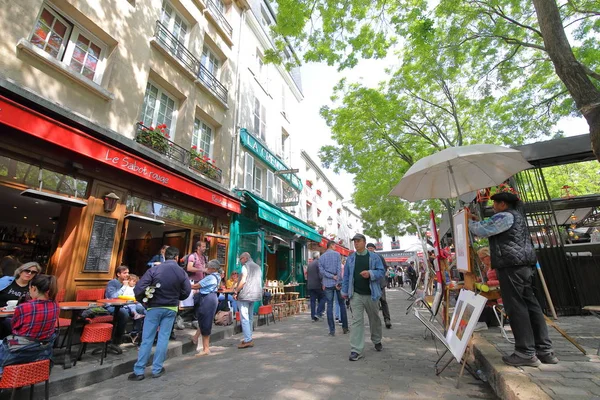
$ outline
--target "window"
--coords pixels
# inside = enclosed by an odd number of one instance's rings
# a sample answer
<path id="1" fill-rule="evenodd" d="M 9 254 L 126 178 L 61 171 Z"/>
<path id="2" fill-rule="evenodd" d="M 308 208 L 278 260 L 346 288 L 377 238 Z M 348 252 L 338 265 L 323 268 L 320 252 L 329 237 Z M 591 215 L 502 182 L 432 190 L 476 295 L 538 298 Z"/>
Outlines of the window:
<path id="1" fill-rule="evenodd" d="M 202 151 L 207 156 L 212 158 L 212 133 L 213 129 L 203 121 L 196 118 L 194 121 L 194 126 L 192 138 L 192 145 L 197 146 L 197 149 Z"/>
<path id="2" fill-rule="evenodd" d="M 262 141 L 266 141 L 266 112 L 265 108 L 255 96 L 254 119 L 254 131 L 255 135 L 261 139 Z"/>
<path id="3" fill-rule="evenodd" d="M 204 46 L 202 55 L 201 59 L 201 63 L 204 68 L 217 79 L 220 66 L 220 61 L 214 53 L 206 46 Z"/>
<path id="4" fill-rule="evenodd" d="M 262 195 L 262 189 L 263 171 L 260 167 L 255 164 L 254 159 L 249 153 L 246 153 L 245 158 L 244 188 L 258 195 Z"/>
<path id="5" fill-rule="evenodd" d="M 276 197 L 275 178 L 276 180 L 274 173 L 271 171 L 267 171 L 267 187 L 266 200 L 271 203 L 276 203 Z"/>
<path id="6" fill-rule="evenodd" d="M 255 164 L 254 169 L 254 184 L 253 189 L 254 193 L 259 194 L 257 195 L 262 195 L 262 180 L 263 170 Z"/>
<path id="7" fill-rule="evenodd" d="M 163 1 L 161 10 L 160 21 L 163 26 L 180 42 L 185 45 L 186 43 L 188 28 L 187 24 L 184 19 L 173 7 L 168 1 Z"/>
<path id="8" fill-rule="evenodd" d="M 102 75 L 104 68 L 104 55 L 106 46 L 92 35 L 70 22 L 48 5 L 44 5 L 42 9 L 30 38 L 30 43 L 39 48 L 66 65 L 68 69 L 85 77 L 97 83 L 101 82 Z"/>
<path id="9" fill-rule="evenodd" d="M 155 126 L 161 124 L 166 124 L 167 128 L 165 130 L 172 138 L 173 136 L 176 114 L 176 101 L 169 96 L 165 91 L 151 83 L 148 81 L 145 95 L 140 120 L 146 127 Z"/>
<path id="10" fill-rule="evenodd" d="M 268 13 L 262 5 L 261 6 L 261 11 L 260 22 L 261 22 L 263 26 L 268 27 L 272 24 L 271 19 Z"/>

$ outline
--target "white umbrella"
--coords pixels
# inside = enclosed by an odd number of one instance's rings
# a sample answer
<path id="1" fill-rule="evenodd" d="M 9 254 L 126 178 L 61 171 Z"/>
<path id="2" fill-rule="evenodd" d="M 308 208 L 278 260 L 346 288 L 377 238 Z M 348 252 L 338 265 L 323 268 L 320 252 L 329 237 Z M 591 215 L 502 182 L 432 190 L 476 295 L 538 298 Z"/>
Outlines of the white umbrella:
<path id="1" fill-rule="evenodd" d="M 498 185 L 517 173 L 533 166 L 524 159 L 521 152 L 517 150 L 495 145 L 481 144 L 475 145 L 448 148 L 430 156 L 425 157 L 419 160 L 406 172 L 401 180 L 389 194 L 410 201 L 416 201 L 435 198 L 442 199 L 454 198 L 463 194 L 477 190 Z"/>

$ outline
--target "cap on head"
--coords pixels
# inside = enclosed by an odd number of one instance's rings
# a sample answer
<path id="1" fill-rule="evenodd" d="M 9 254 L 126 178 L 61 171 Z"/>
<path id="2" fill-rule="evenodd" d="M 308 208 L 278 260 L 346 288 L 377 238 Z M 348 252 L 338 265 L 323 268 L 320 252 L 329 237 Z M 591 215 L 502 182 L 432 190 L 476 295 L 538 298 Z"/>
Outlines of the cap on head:
<path id="1" fill-rule="evenodd" d="M 367 248 L 371 248 L 376 249 L 376 245 L 372 243 L 368 243 L 366 246 Z"/>
<path id="2" fill-rule="evenodd" d="M 366 241 L 366 237 L 362 234 L 358 233 L 357 232 L 351 240 L 353 241 L 356 240 L 362 240 Z"/>
<path id="3" fill-rule="evenodd" d="M 500 201 L 508 203 L 515 203 L 519 201 L 519 197 L 515 194 L 508 192 L 500 192 L 491 196 L 490 199 L 494 201 Z"/>

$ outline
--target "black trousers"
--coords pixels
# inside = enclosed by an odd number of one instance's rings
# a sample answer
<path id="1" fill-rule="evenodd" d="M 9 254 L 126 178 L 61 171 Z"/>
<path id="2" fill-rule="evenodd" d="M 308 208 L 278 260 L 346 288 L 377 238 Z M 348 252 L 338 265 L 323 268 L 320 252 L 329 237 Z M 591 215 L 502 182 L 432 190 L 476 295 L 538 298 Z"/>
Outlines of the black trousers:
<path id="1" fill-rule="evenodd" d="M 386 295 L 385 288 L 382 288 L 382 295 L 380 299 L 380 303 L 382 312 L 384 319 L 385 324 L 387 325 L 391 323 L 391 319 L 389 309 L 388 303 L 386 299 Z"/>
<path id="2" fill-rule="evenodd" d="M 548 335 L 548 329 L 540 306 L 534 294 L 533 286 L 534 274 L 534 268 L 529 266 L 498 268 L 497 273 L 503 302 L 515 340 L 515 353 L 522 357 L 530 357 L 537 354 L 543 355 L 552 352 L 552 343 Z"/>

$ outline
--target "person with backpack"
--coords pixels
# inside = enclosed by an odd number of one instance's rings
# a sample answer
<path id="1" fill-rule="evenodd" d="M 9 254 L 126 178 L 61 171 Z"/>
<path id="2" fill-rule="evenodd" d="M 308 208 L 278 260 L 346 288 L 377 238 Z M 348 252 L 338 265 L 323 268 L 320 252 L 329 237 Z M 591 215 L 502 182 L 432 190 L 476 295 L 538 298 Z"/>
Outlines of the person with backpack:
<path id="1" fill-rule="evenodd" d="M 205 255 L 206 247 L 206 243 L 203 241 L 197 241 L 195 247 L 195 251 L 187 256 L 185 258 L 185 268 L 188 273 L 190 279 L 197 283 L 201 281 L 205 277 L 206 271 L 206 267 L 207 259 Z"/>
<path id="2" fill-rule="evenodd" d="M 210 355 L 209 345 L 212 327 L 218 303 L 217 291 L 221 281 L 221 277 L 219 272 L 220 264 L 218 260 L 214 259 L 209 261 L 206 268 L 208 273 L 203 280 L 196 284 L 192 285 L 192 289 L 198 289 L 199 291 L 194 297 L 194 307 L 199 327 L 192 338 L 192 343 L 197 344 L 201 334 L 202 336 L 202 350 L 195 355 L 200 356 Z"/>

